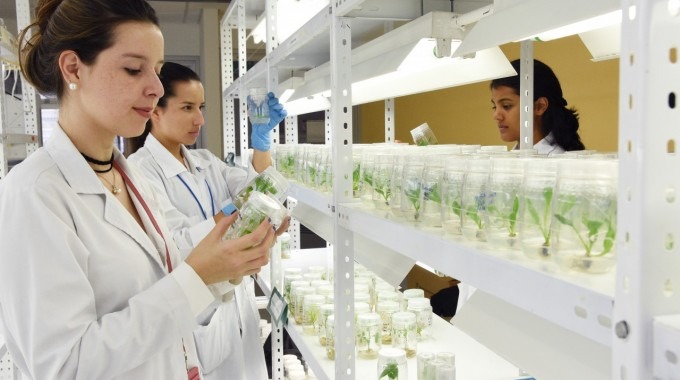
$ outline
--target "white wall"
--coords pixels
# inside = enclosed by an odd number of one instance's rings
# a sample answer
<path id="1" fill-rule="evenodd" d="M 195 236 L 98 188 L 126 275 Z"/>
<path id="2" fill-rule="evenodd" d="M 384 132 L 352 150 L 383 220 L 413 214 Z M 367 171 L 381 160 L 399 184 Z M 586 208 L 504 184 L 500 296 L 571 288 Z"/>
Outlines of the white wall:
<path id="1" fill-rule="evenodd" d="M 177 55 L 181 56 L 185 55 L 192 56 L 201 56 L 201 25 L 197 24 L 163 23 L 161 23 L 161 30 L 163 34 L 165 42 L 165 55 Z"/>

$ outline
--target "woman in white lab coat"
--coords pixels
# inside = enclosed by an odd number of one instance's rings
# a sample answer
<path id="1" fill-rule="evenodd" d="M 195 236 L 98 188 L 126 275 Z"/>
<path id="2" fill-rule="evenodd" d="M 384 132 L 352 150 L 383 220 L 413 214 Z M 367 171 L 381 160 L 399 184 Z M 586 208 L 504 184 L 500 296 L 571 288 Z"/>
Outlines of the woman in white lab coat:
<path id="1" fill-rule="evenodd" d="M 134 171 L 113 144 L 116 136 L 132 137 L 141 134 L 163 89 L 157 75 L 163 63 L 163 39 L 155 13 L 145 0 L 40 0 L 37 5 L 35 22 L 29 27 L 33 35 L 21 34 L 21 60 L 23 75 L 42 93 L 56 94 L 59 101 L 59 125 L 50 141 L 0 180 L 0 324 L 10 352 L 24 377 L 31 379 L 200 379 L 201 370 L 192 332 L 197 328 L 197 316 L 209 308 L 220 294 L 213 285 L 256 272 L 265 264 L 276 233 L 267 220 L 253 233 L 236 240 L 222 241 L 222 236 L 236 216 L 223 219 L 183 262 L 172 240 L 154 196 L 143 177 Z"/>
<path id="2" fill-rule="evenodd" d="M 214 225 L 215 221 L 230 213 L 231 200 L 252 178 L 271 164 L 269 149 L 253 141 L 255 146 L 252 165 L 247 170 L 239 167 L 230 167 L 206 149 L 187 149 L 186 146 L 195 144 L 205 120 L 202 113 L 205 101 L 205 92 L 199 77 L 193 70 L 174 62 L 166 62 L 159 74 L 165 91 L 147 124 L 148 136 L 143 135 L 135 139 L 134 145 L 144 145 L 128 157 L 129 161 L 139 167 L 161 197 L 166 197 L 169 201 L 165 212 L 173 237 L 180 248 L 188 252 Z M 268 379 L 259 331 L 259 315 L 256 307 L 252 280 L 247 276 L 235 290 L 234 300 L 219 307 L 207 327 L 195 331 L 207 379 Z M 268 125 L 253 128 L 267 133 L 285 118 L 286 113 L 273 95 L 269 100 L 271 120 Z M 269 135 L 260 140 L 269 141 Z M 280 230 L 287 228 L 287 222 Z"/>
<path id="3" fill-rule="evenodd" d="M 585 149 L 578 133 L 579 126 L 578 113 L 574 108 L 567 108 L 567 102 L 564 98 L 560 82 L 550 67 L 538 60 L 534 60 L 534 74 L 533 137 L 534 149 L 541 154 L 556 154 L 568 151 Z M 494 111 L 494 119 L 497 124 L 501 139 L 506 142 L 516 142 L 516 148 L 519 144 L 520 134 L 520 78 L 518 74 L 510 77 L 496 79 L 491 82 L 492 107 Z M 510 62 L 517 72 L 520 73 L 520 59 Z"/>

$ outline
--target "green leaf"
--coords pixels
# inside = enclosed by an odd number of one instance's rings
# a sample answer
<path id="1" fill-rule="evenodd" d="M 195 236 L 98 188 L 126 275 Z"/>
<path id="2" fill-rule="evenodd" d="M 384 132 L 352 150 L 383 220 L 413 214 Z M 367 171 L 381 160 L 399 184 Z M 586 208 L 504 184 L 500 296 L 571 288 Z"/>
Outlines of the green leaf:
<path id="1" fill-rule="evenodd" d="M 509 222 L 510 236 L 515 236 L 516 234 L 515 228 L 519 210 L 519 198 L 516 194 L 514 197 L 511 213 L 509 215 Z"/>
<path id="2" fill-rule="evenodd" d="M 482 229 L 483 228 L 481 219 L 478 214 L 477 211 L 476 207 L 473 205 L 469 205 L 466 210 L 466 214 L 472 221 L 476 223 L 478 229 Z"/>
<path id="3" fill-rule="evenodd" d="M 386 365 L 384 369 L 379 376 L 379 379 L 384 379 L 382 378 L 386 377 L 391 380 L 394 380 L 398 378 L 398 365 L 395 363 L 390 363 Z"/>
<path id="4" fill-rule="evenodd" d="M 452 200 L 451 206 L 452 212 L 456 215 L 460 217 L 461 215 L 461 205 L 459 201 L 455 200 L 453 202 Z"/>
<path id="5" fill-rule="evenodd" d="M 537 210 L 533 204 L 533 203 L 530 198 L 525 198 L 527 209 L 528 210 L 534 224 L 538 225 L 541 230 L 542 230 L 542 226 L 541 219 L 539 215 Z"/>
<path id="6" fill-rule="evenodd" d="M 573 227 L 573 222 L 570 220 L 559 214 L 555 214 L 554 217 L 561 223 L 565 225 Z"/>

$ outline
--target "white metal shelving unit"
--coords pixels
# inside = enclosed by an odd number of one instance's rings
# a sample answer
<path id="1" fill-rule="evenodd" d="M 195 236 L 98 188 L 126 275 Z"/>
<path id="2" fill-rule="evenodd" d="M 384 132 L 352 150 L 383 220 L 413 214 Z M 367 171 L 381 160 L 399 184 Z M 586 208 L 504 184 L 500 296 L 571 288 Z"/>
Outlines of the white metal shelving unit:
<path id="1" fill-rule="evenodd" d="M 274 49 L 256 66 L 226 87 L 225 98 L 239 96 L 249 84 L 260 83 L 276 84 L 267 77 L 273 70 L 288 71 L 296 60 L 306 62 L 311 68 L 329 60 L 332 94 L 331 114 L 335 181 L 332 195 L 322 194 L 294 185 L 291 196 L 297 199 L 296 218 L 333 244 L 333 263 L 338 281 L 335 288 L 338 310 L 348 311 L 336 320 L 337 330 L 347 338 L 336 345 L 337 358 L 334 366 L 327 367 L 302 337 L 295 342 L 303 347 L 315 369 L 324 369 L 321 378 L 352 379 L 367 375 L 353 360 L 352 306 L 345 294 L 351 294 L 354 259 L 381 275 L 390 272 L 361 252 L 369 248 L 384 261 L 399 257 L 411 262 L 421 261 L 445 273 L 477 287 L 480 291 L 456 317 L 456 325 L 492 350 L 541 379 L 605 379 L 628 380 L 677 379 L 680 372 L 680 302 L 676 289 L 680 281 L 677 228 L 680 213 L 676 194 L 680 184 L 680 170 L 673 170 L 677 165 L 677 85 L 680 81 L 678 50 L 680 43 L 680 3 L 676 0 L 623 0 L 622 44 L 620 65 L 619 212 L 617 242 L 618 260 L 616 273 L 603 276 L 589 276 L 559 272 L 547 265 L 493 251 L 484 245 L 474 246 L 456 241 L 432 231 L 419 230 L 377 216 L 351 201 L 351 66 L 349 62 L 355 25 L 366 20 L 349 16 L 356 6 L 370 4 L 370 0 L 332 0 L 327 11 L 320 12 L 291 37 Z"/>

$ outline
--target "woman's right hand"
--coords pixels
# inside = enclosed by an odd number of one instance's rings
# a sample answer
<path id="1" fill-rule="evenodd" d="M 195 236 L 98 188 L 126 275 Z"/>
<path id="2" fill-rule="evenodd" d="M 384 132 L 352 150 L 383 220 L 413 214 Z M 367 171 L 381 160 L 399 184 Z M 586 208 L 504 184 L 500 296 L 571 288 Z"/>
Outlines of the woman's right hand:
<path id="1" fill-rule="evenodd" d="M 235 213 L 220 220 L 209 234 L 198 244 L 185 261 L 199 275 L 206 285 L 208 285 L 257 273 L 269 260 L 269 250 L 275 242 L 275 232 L 271 223 L 267 220 L 263 221 L 260 226 L 251 233 L 237 239 L 223 240 L 223 236 L 236 219 L 238 213 Z"/>

